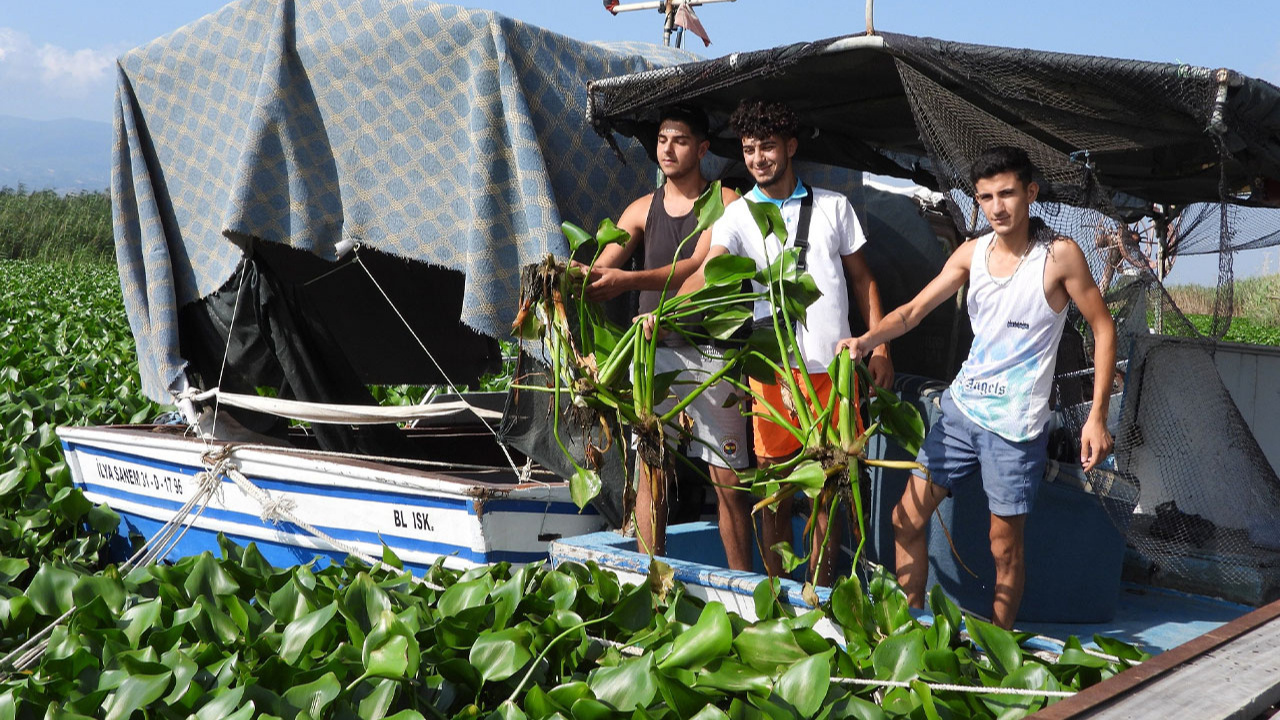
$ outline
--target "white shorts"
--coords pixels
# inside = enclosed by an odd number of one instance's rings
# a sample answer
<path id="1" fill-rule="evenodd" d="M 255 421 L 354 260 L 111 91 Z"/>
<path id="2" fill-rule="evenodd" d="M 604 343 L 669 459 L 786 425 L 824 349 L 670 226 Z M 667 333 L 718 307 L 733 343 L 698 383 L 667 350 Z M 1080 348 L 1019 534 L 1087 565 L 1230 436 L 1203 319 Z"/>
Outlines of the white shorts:
<path id="1" fill-rule="evenodd" d="M 749 460 L 748 424 L 742 410 L 742 399 L 748 397 L 727 382 L 721 381 L 710 387 L 693 400 L 684 410 L 692 422 L 694 440 L 689 443 L 688 456 L 701 459 L 714 466 L 738 469 L 747 467 Z M 655 412 L 661 414 L 669 410 L 686 395 L 722 367 L 724 363 L 716 350 L 685 345 L 673 347 L 659 345 L 655 358 L 655 374 L 677 371 L 682 372 L 672 384 L 667 399 L 655 405 Z M 675 431 L 668 426 L 666 430 L 668 437 L 675 438 Z M 739 402 L 729 403 L 731 397 L 737 397 Z"/>

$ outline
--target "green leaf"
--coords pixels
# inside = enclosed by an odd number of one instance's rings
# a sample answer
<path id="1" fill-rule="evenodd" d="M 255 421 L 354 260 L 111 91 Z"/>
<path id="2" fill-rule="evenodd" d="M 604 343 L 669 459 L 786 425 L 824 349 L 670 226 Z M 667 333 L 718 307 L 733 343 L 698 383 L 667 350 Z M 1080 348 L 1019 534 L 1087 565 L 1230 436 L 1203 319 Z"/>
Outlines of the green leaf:
<path id="1" fill-rule="evenodd" d="M 601 478 L 596 471 L 585 467 L 575 466 L 575 473 L 570 479 L 570 491 L 572 500 L 579 509 L 583 509 L 600 493 L 602 486 Z"/>
<path id="2" fill-rule="evenodd" d="M 37 571 L 25 593 L 37 613 L 48 616 L 58 616 L 73 606 L 73 590 L 78 579 L 76 574 L 58 565 L 49 564 L 41 567 Z"/>
<path id="3" fill-rule="evenodd" d="M 29 561 L 23 558 L 18 558 L 0 557 L 0 584 L 9 584 L 28 569 L 30 565 Z"/>
<path id="4" fill-rule="evenodd" d="M 698 219 L 697 224 L 689 237 L 699 234 L 710 227 L 723 215 L 724 209 L 722 185 L 721 181 L 716 180 L 708 186 L 695 202 L 693 210 L 696 214 Z"/>
<path id="5" fill-rule="evenodd" d="M 609 616 L 609 622 L 618 628 L 630 632 L 637 632 L 649 627 L 653 619 L 653 594 L 648 584 L 642 583 L 631 588 L 615 605 Z"/>
<path id="6" fill-rule="evenodd" d="M 909 402 L 903 401 L 890 391 L 880 388 L 871 402 L 870 413 L 872 421 L 879 423 L 883 432 L 894 438 L 905 451 L 913 456 L 918 453 L 924 439 L 924 425 L 923 420 L 917 408 Z"/>
<path id="7" fill-rule="evenodd" d="M 783 484 L 799 486 L 809 498 L 815 498 L 820 494 L 826 483 L 826 475 L 820 463 L 816 461 L 810 460 L 800 464 L 783 480 Z"/>
<path id="8" fill-rule="evenodd" d="M 597 700 L 588 697 L 584 697 L 574 702 L 570 708 L 571 714 L 574 720 L 614 720 L 616 714 L 613 709 Z"/>
<path id="9" fill-rule="evenodd" d="M 359 572 L 339 598 L 339 608 L 344 616 L 354 623 L 355 627 L 349 630 L 353 641 L 363 643 L 364 638 L 382 618 L 384 612 L 392 609 L 391 599 L 387 592 L 378 586 L 367 572 Z"/>
<path id="10" fill-rule="evenodd" d="M 628 232 L 617 227 L 613 220 L 606 218 L 599 223 L 595 239 L 601 247 L 611 244 L 624 245 L 630 240 L 630 236 Z"/>
<path id="11" fill-rule="evenodd" d="M 850 695 L 837 703 L 833 709 L 832 717 L 850 718 L 856 720 L 887 720 L 888 716 L 880 706 L 858 697 Z"/>
<path id="12" fill-rule="evenodd" d="M 389 678 L 385 678 L 378 681 L 370 692 L 358 702 L 358 716 L 363 720 L 380 720 L 384 717 L 394 701 L 401 684 L 397 681 Z"/>
<path id="13" fill-rule="evenodd" d="M 785 541 L 774 544 L 770 549 L 781 557 L 782 567 L 785 573 L 789 574 L 799 567 L 807 561 L 807 556 L 797 556 L 791 544 Z"/>
<path id="14" fill-rule="evenodd" d="M 491 579 L 486 578 L 459 582 L 454 584 L 445 591 L 438 601 L 438 609 L 443 616 L 448 617 L 455 616 L 465 610 L 483 605 L 494 583 Z"/>
<path id="15" fill-rule="evenodd" d="M 321 717 L 325 710 L 338 696 L 342 691 L 342 686 L 333 672 L 329 672 L 312 682 L 291 687 L 284 691 L 283 698 L 290 705 L 313 717 Z"/>
<path id="16" fill-rule="evenodd" d="M 872 653 L 872 660 L 876 678 L 900 681 L 915 679 L 923 667 L 924 646 L 922 630 L 915 629 L 903 634 L 884 638 L 875 648 Z"/>
<path id="17" fill-rule="evenodd" d="M 625 660 L 615 667 L 602 667 L 595 670 L 588 676 L 588 683 L 597 699 L 611 705 L 619 711 L 630 712 L 639 707 L 647 707 L 657 694 L 657 686 L 654 677 L 654 663 L 652 653 Z"/>
<path id="18" fill-rule="evenodd" d="M 713 705 L 706 705 L 696 714 L 691 717 L 690 720 L 729 720 L 730 716 L 722 710 Z"/>
<path id="19" fill-rule="evenodd" d="M 755 278 L 757 271 L 755 261 L 748 257 L 725 253 L 709 258 L 704 267 L 704 282 L 707 287 L 727 287 L 737 289 L 743 281 Z"/>
<path id="20" fill-rule="evenodd" d="M 671 386 L 675 381 L 684 371 L 679 370 L 661 373 L 655 373 L 652 380 L 653 396 L 655 405 L 660 402 L 668 396 Z"/>
<path id="21" fill-rule="evenodd" d="M 965 626 L 974 642 L 980 647 L 991 661 L 996 672 L 1002 675 L 1009 675 L 1022 666 L 1022 651 L 1011 632 L 965 614 Z"/>
<path id="22" fill-rule="evenodd" d="M 831 669 L 831 658 L 835 652 L 835 647 L 826 652 L 802 660 L 791 667 L 779 678 L 775 688 L 778 695 L 797 710 L 805 717 L 814 717 L 826 696 L 830 685 Z"/>
<path id="23" fill-rule="evenodd" d="M 467 659 L 477 670 L 484 681 L 488 682 L 505 680 L 524 667 L 532 658 L 529 646 L 531 638 L 527 630 L 520 627 L 516 627 L 503 630 L 481 634 L 472 647 Z"/>
<path id="24" fill-rule="evenodd" d="M 594 238 L 584 229 L 572 223 L 566 221 L 561 224 L 562 231 L 569 245 L 570 251 L 570 255 L 574 253 L 585 243 L 592 241 Z"/>
<path id="25" fill-rule="evenodd" d="M 717 602 L 710 602 L 704 608 L 697 622 L 675 638 L 671 650 L 658 664 L 659 669 L 678 668 L 700 668 L 713 659 L 721 657 L 728 653 L 733 644 L 733 633 L 724 604 Z"/>
<path id="26" fill-rule="evenodd" d="M 200 555 L 191 568 L 186 580 L 183 585 L 189 599 L 203 596 L 216 601 L 220 596 L 236 594 L 239 590 L 239 585 L 223 567 L 210 551 L 205 551 Z"/>
<path id="27" fill-rule="evenodd" d="M 101 598 L 111 610 L 113 614 L 118 614 L 122 611 L 126 598 L 126 593 L 124 585 L 119 579 L 105 575 L 84 575 L 77 579 L 72 591 L 74 601 L 79 605 L 83 606 L 95 598 Z"/>
<path id="28" fill-rule="evenodd" d="M 384 543 L 383 546 L 383 550 L 381 559 L 383 564 L 396 569 L 403 569 L 404 567 L 403 563 L 393 550 L 389 546 Z"/>
<path id="29" fill-rule="evenodd" d="M 172 678 L 172 672 L 167 671 L 159 674 L 129 674 L 104 704 L 106 720 L 121 720 L 129 718 L 135 711 L 149 706 L 164 695 Z"/>
<path id="30" fill-rule="evenodd" d="M 788 236 L 786 227 L 778 206 L 770 202 L 755 202 L 747 201 L 747 206 L 763 239 L 771 234 L 775 235 L 781 243 L 786 243 Z"/>
<path id="31" fill-rule="evenodd" d="M 738 306 L 729 306 L 719 310 L 710 311 L 703 316 L 702 325 L 708 334 L 719 340 L 728 340 L 753 318 L 753 313 L 750 309 Z"/>
<path id="32" fill-rule="evenodd" d="M 810 655 L 796 642 L 793 632 L 783 621 L 776 619 L 761 622 L 743 628 L 733 642 L 734 649 L 746 665 L 771 674 Z"/>
<path id="33" fill-rule="evenodd" d="M 361 657 L 366 676 L 401 679 L 415 675 L 419 665 L 421 656 L 420 645 L 409 625 L 403 622 L 391 609 L 382 611 L 376 624 L 367 635 L 363 644 Z"/>
<path id="34" fill-rule="evenodd" d="M 329 603 L 292 621 L 285 627 L 279 653 L 280 658 L 288 664 L 292 665 L 296 663 L 314 637 L 323 631 L 336 615 L 337 611 L 337 603 Z"/>
<path id="35" fill-rule="evenodd" d="M 767 578 L 757 584 L 753 592 L 753 603 L 757 620 L 768 620 L 778 616 L 778 598 L 781 592 L 781 578 Z"/>
<path id="36" fill-rule="evenodd" d="M 724 658 L 712 662 L 697 677 L 697 686 L 712 688 L 733 693 L 752 693 L 764 696 L 773 690 L 773 683 L 770 676 L 731 658 Z"/>
<path id="37" fill-rule="evenodd" d="M 211 699 L 202 706 L 196 713 L 197 720 L 219 720 L 230 716 L 234 708 L 239 707 L 245 691 L 244 686 L 229 689 L 212 691 Z M 244 707 L 253 707 L 252 701 Z"/>

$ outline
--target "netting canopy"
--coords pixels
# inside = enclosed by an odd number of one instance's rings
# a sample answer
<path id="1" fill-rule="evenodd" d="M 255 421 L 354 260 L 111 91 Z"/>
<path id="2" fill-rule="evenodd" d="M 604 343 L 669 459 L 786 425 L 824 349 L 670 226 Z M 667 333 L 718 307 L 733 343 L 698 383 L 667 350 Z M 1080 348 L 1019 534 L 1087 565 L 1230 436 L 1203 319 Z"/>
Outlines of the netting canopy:
<path id="1" fill-rule="evenodd" d="M 677 101 L 702 106 L 718 127 L 744 97 L 786 100 L 802 118 L 799 157 L 912 180 L 943 194 L 956 231 L 969 237 L 990 231 L 973 198 L 967 170 L 976 155 L 995 144 L 1023 147 L 1038 168 L 1041 195 L 1032 210 L 1054 233 L 1072 238 L 1081 247 L 1117 323 L 1120 359 L 1112 410 L 1116 468 L 1091 472 L 1089 482 L 1130 544 L 1168 575 L 1216 574 L 1193 589 L 1211 591 L 1261 573 L 1268 577 L 1265 600 L 1280 596 L 1279 542 L 1269 528 L 1280 527 L 1280 482 L 1213 366 L 1214 339 L 1224 336 L 1233 315 L 1233 252 L 1280 243 L 1280 88 L 1229 70 L 974 45 L 889 34 L 828 39 L 604 79 L 590 85 L 590 113 L 595 130 L 609 138 L 647 136 L 660 107 Z M 1051 443 L 1065 460 L 1078 455 L 1078 434 L 1094 395 L 1089 327 L 1073 309 L 1058 363 L 1054 389 L 1062 437 Z M 1207 339 L 1178 308 L 1158 280 L 1179 253 L 1218 253 L 1219 281 Z M 729 158 L 739 154 L 737 139 L 724 134 L 713 140 L 712 150 Z M 1196 393 L 1184 390 L 1193 377 Z"/>
<path id="2" fill-rule="evenodd" d="M 505 336 L 518 302 L 518 269 L 546 252 L 567 252 L 559 227 L 563 219 L 590 226 L 652 187 L 653 177 L 639 143 L 625 143 L 623 165 L 586 122 L 586 81 L 690 60 L 688 53 L 646 44 L 600 45 L 582 42 L 499 15 L 416 0 L 241 0 L 125 55 L 119 61 L 112 192 L 116 245 L 125 302 L 138 347 L 144 390 L 154 400 L 169 402 L 188 365 L 180 338 L 180 310 L 227 288 L 247 254 L 300 289 L 297 304 L 332 321 L 327 326 L 366 382 L 438 382 L 416 344 L 404 341 L 404 324 L 451 313 L 451 322 L 490 337 Z M 383 265 L 381 285 L 400 277 L 397 305 L 405 320 L 389 316 L 386 301 L 355 268 L 328 275 L 341 247 L 358 243 Z M 453 344 L 445 340 L 435 350 L 447 355 Z"/>

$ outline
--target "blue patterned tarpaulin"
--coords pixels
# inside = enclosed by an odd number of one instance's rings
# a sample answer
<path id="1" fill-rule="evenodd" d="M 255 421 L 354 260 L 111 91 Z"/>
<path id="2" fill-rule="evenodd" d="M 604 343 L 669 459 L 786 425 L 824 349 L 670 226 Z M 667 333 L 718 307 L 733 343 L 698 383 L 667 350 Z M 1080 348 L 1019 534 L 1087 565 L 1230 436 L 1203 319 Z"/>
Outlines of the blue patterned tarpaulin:
<path id="1" fill-rule="evenodd" d="M 231 278 L 248 242 L 280 243 L 333 260 L 340 241 L 356 241 L 386 253 L 465 272 L 462 322 L 492 337 L 504 334 L 517 305 L 519 268 L 547 252 L 566 253 L 559 226 L 563 218 L 585 225 L 614 214 L 653 184 L 652 166 L 637 143 L 624 144 L 625 166 L 586 122 L 586 81 L 690 60 L 689 54 L 648 44 L 607 46 L 585 43 L 488 12 L 423 2 L 368 0 L 242 0 L 121 57 L 119 63 L 112 193 L 117 254 L 125 302 L 138 347 L 145 394 L 169 402 L 186 365 L 178 350 L 178 309 L 215 291 Z"/>

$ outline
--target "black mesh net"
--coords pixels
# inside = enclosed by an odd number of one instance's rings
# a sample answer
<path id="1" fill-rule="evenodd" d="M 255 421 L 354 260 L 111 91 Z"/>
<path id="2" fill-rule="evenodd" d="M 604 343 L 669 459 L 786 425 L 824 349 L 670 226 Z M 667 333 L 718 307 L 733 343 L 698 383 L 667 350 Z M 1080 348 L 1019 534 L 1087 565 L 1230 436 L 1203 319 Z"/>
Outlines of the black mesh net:
<path id="1" fill-rule="evenodd" d="M 1234 314 L 1233 252 L 1280 244 L 1280 182 L 1280 89 L 1222 70 L 950 43 L 924 38 L 888 35 L 837 39 L 744 54 L 595 83 L 591 91 L 592 120 L 599 132 L 633 134 L 665 104 L 694 102 L 722 121 L 741 97 L 757 95 L 789 101 L 811 131 L 800 144 L 803 157 L 912 179 L 946 194 L 953 221 L 968 236 L 989 231 L 968 181 L 968 166 L 981 151 L 999 144 L 1025 148 L 1042 175 L 1040 200 L 1031 210 L 1056 234 L 1070 237 L 1081 247 L 1117 324 L 1119 364 L 1110 424 L 1116 440 L 1113 466 L 1089 473 L 1088 482 L 1156 582 L 1253 602 L 1270 601 L 1280 592 L 1280 482 L 1226 388 L 1214 363 L 1215 342 L 1226 334 Z M 1093 396 L 1092 341 L 1088 326 L 1073 307 L 1055 384 L 1063 460 L 1078 455 L 1078 438 Z M 1176 256 L 1216 252 L 1219 268 L 1211 315 L 1197 328 L 1160 283 Z M 733 143 L 725 138 L 720 152 L 732 157 Z M 870 52 L 836 52 L 865 47 Z"/>

